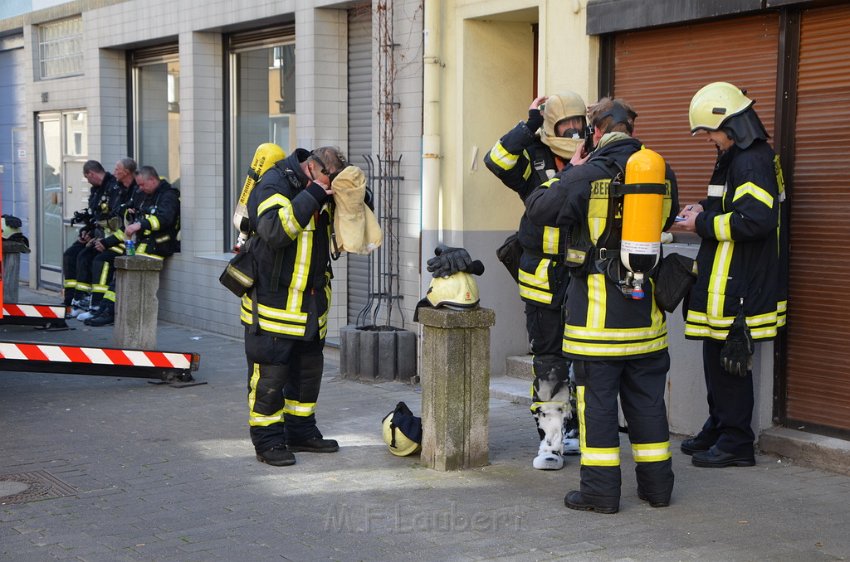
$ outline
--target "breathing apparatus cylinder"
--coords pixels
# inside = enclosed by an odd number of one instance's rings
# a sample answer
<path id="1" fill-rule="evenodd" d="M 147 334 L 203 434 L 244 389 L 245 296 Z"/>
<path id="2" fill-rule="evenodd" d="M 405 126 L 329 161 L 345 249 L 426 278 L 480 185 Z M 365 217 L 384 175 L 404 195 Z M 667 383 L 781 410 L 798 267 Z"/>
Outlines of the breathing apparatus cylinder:
<path id="1" fill-rule="evenodd" d="M 234 248 L 238 252 L 247 239 L 248 233 L 248 218 L 247 201 L 253 189 L 261 176 L 277 162 L 287 156 L 281 147 L 273 143 L 263 143 L 258 146 L 256 150 L 236 206 L 233 218 L 233 224 L 240 233 Z"/>
<path id="2" fill-rule="evenodd" d="M 620 257 L 622 262 L 631 273 L 631 298 L 637 300 L 644 298 L 643 286 L 646 275 L 660 260 L 663 199 L 666 192 L 664 159 L 657 153 L 649 149 L 643 148 L 631 156 L 626 164 L 622 224 L 622 233 Z"/>

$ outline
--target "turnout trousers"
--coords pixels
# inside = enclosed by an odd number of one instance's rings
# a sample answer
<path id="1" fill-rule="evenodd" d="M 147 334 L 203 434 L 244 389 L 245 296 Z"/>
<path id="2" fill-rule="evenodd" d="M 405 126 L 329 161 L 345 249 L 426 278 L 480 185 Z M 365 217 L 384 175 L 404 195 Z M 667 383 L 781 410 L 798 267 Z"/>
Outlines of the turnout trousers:
<path id="1" fill-rule="evenodd" d="M 569 433 L 578 427 L 575 412 L 575 383 L 570 378 L 570 360 L 563 356 L 561 349 L 563 329 L 563 320 L 561 310 L 542 307 L 525 302 L 526 325 L 530 347 L 533 356 L 532 411 L 541 441 L 541 452 L 562 453 L 564 432 Z"/>
<path id="2" fill-rule="evenodd" d="M 628 433 L 636 466 L 636 476 L 639 494 L 651 501 L 669 502 L 674 481 L 669 440 L 669 429 L 664 398 L 665 384 L 670 362 L 669 353 L 665 352 L 634 359 L 597 361 L 573 360 L 577 387 L 581 450 L 581 494 L 595 505 L 618 508 L 621 490 L 620 448 L 617 398 L 619 393 L 623 413 L 628 424 Z"/>
<path id="3" fill-rule="evenodd" d="M 703 339 L 703 362 L 709 410 L 709 416 L 697 437 L 701 441 L 714 444 L 721 451 L 743 457 L 752 457 L 754 453 L 754 444 L 755 436 L 751 426 L 754 403 L 753 374 L 750 370 L 744 378 L 731 374 L 722 369 L 720 355 L 724 342 Z"/>
<path id="4" fill-rule="evenodd" d="M 75 291 L 77 288 L 78 272 L 77 267 L 77 260 L 80 253 L 87 248 L 85 244 L 77 240 L 66 249 L 63 254 L 63 272 L 64 304 L 70 307 L 72 299 L 76 298 Z"/>
<path id="5" fill-rule="evenodd" d="M 108 248 L 97 254 L 93 259 L 91 267 L 91 276 L 92 280 L 91 291 L 92 296 L 91 303 L 91 308 L 96 308 L 100 303 L 104 296 L 109 290 L 114 281 L 114 262 L 115 258 L 122 254 L 113 251 Z"/>
<path id="6" fill-rule="evenodd" d="M 248 396 L 250 436 L 257 452 L 262 452 L 289 440 L 302 441 L 321 436 L 316 426 L 315 413 L 323 369 L 323 355 L 324 339 L 308 341 L 275 337 L 267 334 L 252 334 L 246 326 L 245 337 L 245 348 L 248 365 Z"/>

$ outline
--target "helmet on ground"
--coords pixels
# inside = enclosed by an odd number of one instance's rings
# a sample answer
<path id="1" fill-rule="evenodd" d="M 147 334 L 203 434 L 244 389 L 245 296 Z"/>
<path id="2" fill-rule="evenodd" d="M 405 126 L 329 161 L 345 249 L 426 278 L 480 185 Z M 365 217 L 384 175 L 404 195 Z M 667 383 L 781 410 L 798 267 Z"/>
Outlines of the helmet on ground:
<path id="1" fill-rule="evenodd" d="M 727 82 L 713 82 L 700 89 L 692 98 L 689 109 L 689 117 L 691 132 L 695 133 L 700 130 L 716 131 L 730 118 L 744 112 L 754 104 L 754 100 L 747 97 L 741 89 Z"/>
<path id="2" fill-rule="evenodd" d="M 410 410 L 404 402 L 399 402 L 395 409 L 386 415 L 382 421 L 382 431 L 383 439 L 392 454 L 398 456 L 407 456 L 419 452 L 421 448 L 422 431 L 421 418 L 414 416 Z"/>

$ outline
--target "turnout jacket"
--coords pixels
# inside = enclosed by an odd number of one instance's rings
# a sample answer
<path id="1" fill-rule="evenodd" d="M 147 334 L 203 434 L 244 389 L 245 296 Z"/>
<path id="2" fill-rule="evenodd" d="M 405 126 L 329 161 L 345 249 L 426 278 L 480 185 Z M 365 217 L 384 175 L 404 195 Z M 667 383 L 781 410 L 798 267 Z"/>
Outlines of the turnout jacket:
<path id="1" fill-rule="evenodd" d="M 624 296 L 616 282 L 625 270 L 619 258 L 620 237 L 619 212 L 615 205 L 609 216 L 609 207 L 614 201 L 609 195 L 610 184 L 620 168 L 625 169 L 628 158 L 641 147 L 640 141 L 622 134 L 612 133 L 600 140 L 600 145 L 587 162 L 564 171 L 526 198 L 526 213 L 535 224 L 554 224 L 569 231 L 570 246 L 567 251 L 572 279 L 568 285 L 562 350 L 568 358 L 588 360 L 605 360 L 639 358 L 667 349 L 667 333 L 665 315 L 655 302 L 652 277 L 647 276 L 644 299 L 633 300 Z M 678 210 L 677 188 L 674 174 L 668 165 L 666 172 L 667 192 L 663 202 L 662 229 L 666 230 L 673 222 Z M 617 214 L 613 225 L 608 218 Z M 578 260 L 569 257 L 576 254 L 582 257 Z"/>
<path id="2" fill-rule="evenodd" d="M 123 254 L 125 249 L 124 242 L 124 229 L 128 223 L 126 220 L 125 215 L 133 200 L 138 190 L 138 184 L 133 180 L 130 186 L 126 187 L 118 181 L 111 193 L 109 200 L 110 210 L 109 214 L 107 236 L 102 242 L 105 247 L 118 254 Z"/>
<path id="3" fill-rule="evenodd" d="M 119 182 L 111 173 L 106 172 L 100 185 L 98 186 L 91 186 L 88 201 L 88 210 L 96 223 L 102 228 L 106 227 L 110 209 L 111 196 L 116 189 L 120 188 Z"/>
<path id="4" fill-rule="evenodd" d="M 160 259 L 170 256 L 180 249 L 177 237 L 179 230 L 180 208 L 180 200 L 178 190 L 172 187 L 170 183 L 162 179 L 153 193 L 147 194 L 140 189 L 136 191 L 132 198 L 127 216 L 128 223 L 137 222 L 141 224 L 141 228 L 136 235 L 136 254 Z"/>
<path id="5" fill-rule="evenodd" d="M 784 322 L 786 281 L 782 278 L 787 273 L 780 263 L 780 254 L 785 255 L 778 242 L 786 225 L 780 225 L 780 200 L 784 192 L 784 182 L 778 158 L 765 140 L 757 140 L 745 151 L 735 145 L 718 157 L 705 200 L 701 201 L 704 211 L 696 217 L 696 231 L 702 239 L 697 258 L 698 278 L 691 292 L 684 335 L 691 339 L 725 340 L 730 326 L 742 305 L 753 340 L 768 340 L 776 335 L 778 325 Z"/>
<path id="6" fill-rule="evenodd" d="M 292 154 L 264 173 L 249 197 L 247 205 L 252 236 L 249 243 L 257 268 L 255 286 L 242 297 L 241 320 L 243 324 L 273 336 L 308 340 L 325 338 L 327 317 L 331 294 L 330 246 L 331 200 L 324 190 L 305 175 L 299 165 L 311 155 L 306 149 L 296 149 Z"/>
<path id="7" fill-rule="evenodd" d="M 519 270 L 519 295 L 525 302 L 548 308 L 560 308 L 563 302 L 568 276 L 559 256 L 564 252 L 565 233 L 552 223 L 535 224 L 523 213 L 518 230 L 518 239 L 523 249 Z M 549 147 L 544 144 L 525 122 L 521 122 L 503 136 L 484 157 L 485 165 L 509 188 L 516 192 L 523 201 L 541 184 L 551 179 L 557 172 L 555 158 Z M 537 111 L 541 124 L 543 119 Z"/>

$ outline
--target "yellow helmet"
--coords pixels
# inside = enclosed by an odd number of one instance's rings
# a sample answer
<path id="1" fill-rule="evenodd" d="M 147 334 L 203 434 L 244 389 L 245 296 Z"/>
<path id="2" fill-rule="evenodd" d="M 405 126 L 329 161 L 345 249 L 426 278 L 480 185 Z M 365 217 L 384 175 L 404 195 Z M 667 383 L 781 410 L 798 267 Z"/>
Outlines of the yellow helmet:
<path id="1" fill-rule="evenodd" d="M 432 278 L 429 288 L 425 296 L 416 304 L 414 312 L 414 322 L 418 322 L 419 309 L 424 306 L 438 307 L 443 306 L 448 308 L 461 310 L 475 308 L 479 302 L 478 286 L 471 274 L 461 271 L 445 277 L 438 277 Z"/>
<path id="2" fill-rule="evenodd" d="M 479 304 L 479 296 L 477 284 L 471 274 L 464 272 L 458 272 L 446 277 L 437 277 L 432 279 L 425 299 L 434 307 L 444 306 L 450 308 L 473 308 Z"/>
<path id="3" fill-rule="evenodd" d="M 393 420 L 397 418 L 397 411 L 394 410 L 385 416 L 382 421 L 383 431 L 383 439 L 391 453 L 396 456 L 407 456 L 418 452 L 422 449 L 420 443 L 412 439 L 405 434 L 404 422 L 401 427 L 394 424 Z M 413 424 L 417 421 L 422 422 L 411 414 L 402 421 Z M 421 426 L 418 433 L 421 439 Z M 412 432 L 412 427 L 406 430 Z"/>
<path id="4" fill-rule="evenodd" d="M 701 129 L 712 131 L 718 130 L 725 121 L 731 117 L 740 114 L 752 106 L 754 101 L 745 96 L 741 89 L 727 82 L 716 82 L 705 85 L 693 97 L 690 104 L 689 113 L 691 132 L 694 133 Z"/>

